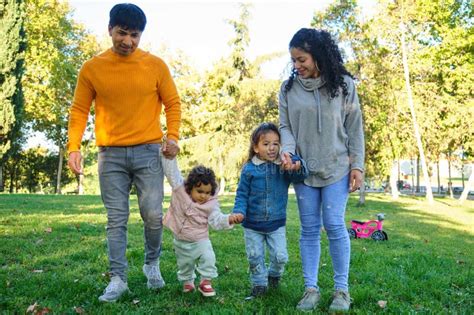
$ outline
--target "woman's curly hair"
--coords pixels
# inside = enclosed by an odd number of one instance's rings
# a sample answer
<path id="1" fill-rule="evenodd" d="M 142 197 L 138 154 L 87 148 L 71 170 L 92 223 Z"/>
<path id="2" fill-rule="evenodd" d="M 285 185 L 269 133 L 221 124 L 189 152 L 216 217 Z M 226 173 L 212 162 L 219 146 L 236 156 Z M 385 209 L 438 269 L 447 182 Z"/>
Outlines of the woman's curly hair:
<path id="1" fill-rule="evenodd" d="M 326 83 L 327 89 L 331 98 L 338 96 L 339 92 L 339 87 L 341 87 L 344 96 L 348 96 L 347 85 L 344 81 L 343 75 L 347 75 L 354 79 L 351 73 L 347 70 L 343 64 L 343 60 L 339 49 L 329 32 L 322 30 L 318 30 L 310 28 L 302 28 L 294 35 L 289 44 L 289 49 L 298 48 L 310 54 L 320 70 L 320 74 Z M 291 74 L 285 88 L 286 92 L 290 90 L 297 73 L 296 69 L 293 67 Z"/>
<path id="2" fill-rule="evenodd" d="M 185 190 L 188 194 L 191 194 L 192 188 L 201 186 L 202 184 L 206 185 L 211 184 L 211 196 L 215 195 L 217 188 L 217 183 L 215 174 L 213 170 L 202 165 L 198 165 L 193 168 L 188 175 L 186 179 L 184 184 Z"/>

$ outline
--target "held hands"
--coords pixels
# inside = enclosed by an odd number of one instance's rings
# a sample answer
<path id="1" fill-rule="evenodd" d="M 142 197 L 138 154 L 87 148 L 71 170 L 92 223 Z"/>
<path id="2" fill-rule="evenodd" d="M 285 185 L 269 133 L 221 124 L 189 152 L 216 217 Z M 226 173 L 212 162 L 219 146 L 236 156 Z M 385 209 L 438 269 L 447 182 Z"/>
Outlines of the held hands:
<path id="1" fill-rule="evenodd" d="M 291 156 L 288 152 L 282 152 L 281 155 L 282 167 L 284 170 L 291 171 L 298 171 L 301 167 L 301 163 L 300 161 L 296 161 L 295 163 L 292 161 Z"/>
<path id="2" fill-rule="evenodd" d="M 170 139 L 166 139 L 166 140 L 162 145 L 162 152 L 165 158 L 170 159 L 172 159 L 179 153 L 180 149 L 176 141 Z"/>
<path id="3" fill-rule="evenodd" d="M 235 214 L 230 214 L 229 217 L 229 224 L 239 224 L 243 221 L 244 217 L 243 214 L 237 213 Z"/>
<path id="4" fill-rule="evenodd" d="M 82 167 L 81 163 L 82 159 L 82 156 L 80 151 L 73 151 L 75 152 L 70 152 L 68 160 L 68 165 L 71 170 L 77 175 L 81 175 L 82 173 Z"/>
<path id="5" fill-rule="evenodd" d="M 350 173 L 349 184 L 349 191 L 352 192 L 353 192 L 361 187 L 363 175 L 362 176 L 362 171 L 361 171 L 357 169 L 353 169 Z"/>

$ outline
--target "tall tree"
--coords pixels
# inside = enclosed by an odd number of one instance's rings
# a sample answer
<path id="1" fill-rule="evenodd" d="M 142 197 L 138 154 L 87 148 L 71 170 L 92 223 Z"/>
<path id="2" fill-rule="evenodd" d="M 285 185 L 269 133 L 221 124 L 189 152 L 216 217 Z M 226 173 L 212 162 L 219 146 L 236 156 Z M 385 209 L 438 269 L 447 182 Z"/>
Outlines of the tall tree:
<path id="1" fill-rule="evenodd" d="M 83 62 L 91 57 L 96 51 L 96 39 L 86 33 L 81 25 L 76 24 L 70 17 L 71 10 L 67 2 L 52 0 L 26 0 L 27 17 L 25 25 L 28 44 L 25 60 L 26 70 L 23 80 L 25 99 L 25 108 L 28 119 L 32 124 L 34 130 L 42 132 L 57 145 L 59 157 L 56 188 L 56 193 L 61 193 L 61 177 L 67 132 L 67 125 L 68 111 L 72 100 L 78 71 Z"/>
<path id="2" fill-rule="evenodd" d="M 21 0 L 5 0 L 0 3 L 0 40 L 2 44 L 0 47 L 0 155 L 0 191 L 3 191 L 3 166 L 8 156 L 7 152 L 11 155 L 19 152 L 21 144 L 21 132 L 23 105 L 23 99 L 21 85 L 21 79 L 23 71 L 23 62 L 25 46 L 25 36 L 23 27 L 24 21 L 24 7 Z"/>

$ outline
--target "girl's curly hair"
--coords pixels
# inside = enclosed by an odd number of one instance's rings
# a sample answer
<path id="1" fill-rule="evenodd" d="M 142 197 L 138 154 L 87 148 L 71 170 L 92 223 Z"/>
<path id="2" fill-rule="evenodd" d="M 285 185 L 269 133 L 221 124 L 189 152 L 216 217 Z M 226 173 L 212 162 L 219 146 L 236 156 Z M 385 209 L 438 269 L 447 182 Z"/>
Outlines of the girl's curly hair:
<path id="1" fill-rule="evenodd" d="M 193 187 L 198 187 L 202 184 L 206 185 L 211 184 L 211 196 L 215 195 L 217 188 L 217 183 L 215 174 L 213 170 L 202 165 L 198 165 L 193 168 L 188 175 L 186 179 L 184 184 L 185 190 L 190 195 Z"/>
<path id="2" fill-rule="evenodd" d="M 329 32 L 322 30 L 318 30 L 310 28 L 302 28 L 294 35 L 289 44 L 289 49 L 297 48 L 302 50 L 307 53 L 311 54 L 319 69 L 322 77 L 326 83 L 326 86 L 331 98 L 338 96 L 339 92 L 339 87 L 341 87 L 344 96 L 348 96 L 347 85 L 344 81 L 343 75 L 347 75 L 354 79 L 352 74 L 347 70 L 343 64 L 343 60 L 339 49 Z M 296 69 L 293 67 L 291 74 L 285 88 L 286 92 L 290 90 L 297 73 Z"/>

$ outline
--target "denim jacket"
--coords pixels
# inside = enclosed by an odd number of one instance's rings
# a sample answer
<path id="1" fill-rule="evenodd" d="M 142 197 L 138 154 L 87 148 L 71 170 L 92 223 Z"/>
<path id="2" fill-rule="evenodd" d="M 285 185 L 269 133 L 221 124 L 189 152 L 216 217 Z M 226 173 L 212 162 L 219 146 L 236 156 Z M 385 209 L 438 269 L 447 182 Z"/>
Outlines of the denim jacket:
<path id="1" fill-rule="evenodd" d="M 296 156 L 293 157 L 293 161 L 298 160 L 302 162 L 302 166 L 300 170 L 296 172 L 283 171 L 280 167 L 281 161 L 271 162 L 266 162 L 255 156 L 248 162 L 242 168 L 240 179 L 237 190 L 233 212 L 244 214 L 244 220 L 242 225 L 247 228 L 252 228 L 249 223 L 252 222 L 254 226 L 257 223 L 264 225 L 270 221 L 283 221 L 283 226 L 286 219 L 286 211 L 288 196 L 288 189 L 291 182 L 299 182 L 304 180 L 308 175 L 307 168 L 303 160 Z"/>

